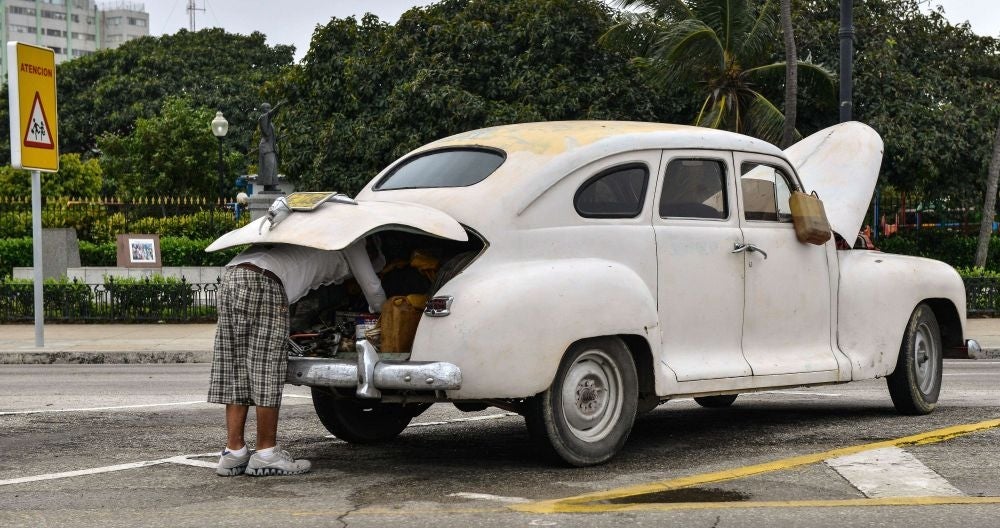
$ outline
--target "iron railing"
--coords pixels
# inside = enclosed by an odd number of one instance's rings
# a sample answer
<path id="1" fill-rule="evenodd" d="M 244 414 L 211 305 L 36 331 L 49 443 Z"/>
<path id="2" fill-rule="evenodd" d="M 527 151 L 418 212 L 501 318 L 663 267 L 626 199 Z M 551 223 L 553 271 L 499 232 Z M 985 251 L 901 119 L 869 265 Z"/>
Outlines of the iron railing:
<path id="1" fill-rule="evenodd" d="M 43 296 L 43 306 L 46 322 L 113 322 L 117 323 L 146 322 L 211 322 L 216 320 L 216 302 L 218 283 L 188 283 L 183 280 L 177 283 L 158 283 L 147 280 L 138 282 L 118 283 L 111 281 L 99 284 L 86 284 L 78 281 L 44 285 Z M 33 285 L 29 282 L 0 282 L 0 323 L 29 322 L 34 319 L 34 298 Z"/>
<path id="2" fill-rule="evenodd" d="M 210 322 L 217 320 L 216 302 L 219 283 L 187 283 L 182 279 L 180 283 L 166 284 L 144 281 L 137 283 L 117 283 L 88 284 L 77 282 L 44 285 L 44 299 L 45 321 L 52 322 Z M 29 282 L 10 283 L 0 281 L 0 323 L 29 322 L 34 318 L 33 285 Z M 964 278 L 968 316 L 1000 316 L 1000 278 Z"/>
<path id="3" fill-rule="evenodd" d="M 1000 315 L 1000 279 L 992 278 L 964 278 L 967 303 L 967 314 L 971 316 L 996 316 Z"/>

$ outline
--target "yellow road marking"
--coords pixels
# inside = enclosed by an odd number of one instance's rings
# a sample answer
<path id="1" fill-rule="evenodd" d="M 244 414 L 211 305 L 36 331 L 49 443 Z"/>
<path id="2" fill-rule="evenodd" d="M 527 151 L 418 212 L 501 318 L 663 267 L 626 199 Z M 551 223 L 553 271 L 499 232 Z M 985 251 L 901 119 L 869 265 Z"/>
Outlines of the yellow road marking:
<path id="1" fill-rule="evenodd" d="M 895 439 L 834 449 L 828 451 L 792 457 L 743 467 L 648 483 L 560 499 L 510 506 L 515 511 L 542 513 L 569 513 L 602 511 L 680 509 L 677 504 L 592 504 L 596 502 L 680 489 L 736 479 L 793 468 L 878 448 L 925 445 L 941 442 L 972 433 L 1000 426 L 1000 418 L 976 423 L 953 426 Z M 855 505 L 849 501 L 749 502 L 717 503 L 687 503 L 684 509 L 722 507 L 751 507 L 750 504 L 767 505 L 794 504 L 801 506 L 816 506 L 820 503 L 832 505 Z M 975 500 L 988 503 L 997 503 L 1000 499 L 989 497 L 949 497 L 945 498 L 922 498 L 941 500 L 940 504 L 954 504 L 953 500 Z M 914 498 L 891 498 L 887 499 L 853 499 L 861 505 L 882 505 L 878 501 L 898 501 L 888 505 L 894 505 L 903 501 L 908 505 Z"/>
<path id="2" fill-rule="evenodd" d="M 956 505 L 979 504 L 1000 504 L 1000 497 L 970 497 L 895 497 L 871 499 L 866 498 L 848 499 L 787 501 L 752 501 L 667 503 L 599 504 L 593 503 L 576 505 L 552 511 L 526 510 L 523 513 L 594 513 L 648 511 L 657 512 L 683 510 L 755 508 L 791 508 L 911 506 Z M 514 509 L 525 510 L 519 507 Z"/>

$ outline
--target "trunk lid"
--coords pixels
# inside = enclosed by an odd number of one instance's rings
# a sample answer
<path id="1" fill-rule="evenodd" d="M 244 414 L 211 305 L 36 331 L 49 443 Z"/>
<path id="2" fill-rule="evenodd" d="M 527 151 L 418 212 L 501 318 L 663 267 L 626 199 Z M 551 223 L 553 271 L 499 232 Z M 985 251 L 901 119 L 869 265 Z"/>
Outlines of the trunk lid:
<path id="1" fill-rule="evenodd" d="M 311 211 L 294 211 L 272 227 L 267 217 L 255 220 L 244 226 L 222 235 L 205 249 L 210 252 L 245 244 L 262 244 L 285 243 L 327 250 L 341 250 L 356 240 L 379 231 L 394 230 L 434 236 L 457 241 L 468 241 L 468 236 L 464 228 L 453 218 L 440 210 L 415 203 L 376 201 L 357 201 L 356 203 L 330 202 L 323 203 Z"/>

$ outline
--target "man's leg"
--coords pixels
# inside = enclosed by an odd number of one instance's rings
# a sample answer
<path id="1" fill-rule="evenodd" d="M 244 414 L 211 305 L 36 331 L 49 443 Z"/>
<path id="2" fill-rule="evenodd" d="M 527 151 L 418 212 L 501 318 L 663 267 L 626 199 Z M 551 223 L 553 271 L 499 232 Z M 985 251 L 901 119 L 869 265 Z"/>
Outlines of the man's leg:
<path id="1" fill-rule="evenodd" d="M 276 437 L 279 415 L 279 407 L 268 407 L 256 406 L 257 431 L 256 448 L 258 450 L 271 448 L 276 445 Z"/>
<path id="2" fill-rule="evenodd" d="M 232 404 L 226 404 L 226 411 L 227 443 L 227 449 L 235 451 L 241 449 L 245 444 L 244 434 L 245 424 L 248 413 L 248 406 Z"/>

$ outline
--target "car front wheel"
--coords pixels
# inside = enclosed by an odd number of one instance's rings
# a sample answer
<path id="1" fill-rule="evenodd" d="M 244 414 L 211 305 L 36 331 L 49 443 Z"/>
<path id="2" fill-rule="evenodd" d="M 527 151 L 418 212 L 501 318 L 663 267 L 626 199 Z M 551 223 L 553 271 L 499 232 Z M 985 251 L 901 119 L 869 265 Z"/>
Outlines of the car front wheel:
<path id="1" fill-rule="evenodd" d="M 625 344 L 616 337 L 604 337 L 584 340 L 571 347 L 564 356 L 551 386 L 544 392 L 529 399 L 525 415 L 529 431 L 537 444 L 569 465 L 581 467 L 603 463 L 612 458 L 624 445 L 634 422 L 638 403 L 638 385 L 635 363 Z"/>
<path id="2" fill-rule="evenodd" d="M 425 410 L 430 404 L 413 404 L 407 405 L 382 403 L 377 401 L 364 401 L 351 398 L 338 398 L 327 389 L 312 387 L 312 398 L 315 410 L 322 424 L 336 437 L 349 443 L 360 444 L 373 444 L 393 439 L 405 429 L 413 418 Z"/>
<path id="3" fill-rule="evenodd" d="M 907 415 L 923 415 L 934 411 L 941 387 L 943 360 L 943 354 L 939 326 L 936 318 L 930 307 L 921 303 L 913 312 L 907 325 L 894 372 L 887 377 L 887 384 L 893 404 L 899 413 Z"/>

